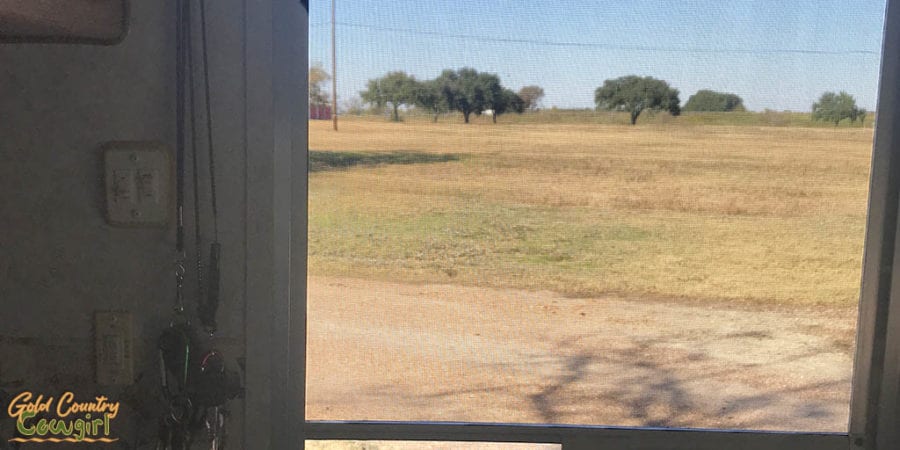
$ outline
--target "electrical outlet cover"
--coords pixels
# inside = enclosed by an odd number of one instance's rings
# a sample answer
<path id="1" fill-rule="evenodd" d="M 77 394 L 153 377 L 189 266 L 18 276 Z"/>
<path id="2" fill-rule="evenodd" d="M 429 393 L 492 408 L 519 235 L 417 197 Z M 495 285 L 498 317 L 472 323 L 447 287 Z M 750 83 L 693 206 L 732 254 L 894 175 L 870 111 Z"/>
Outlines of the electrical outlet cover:
<path id="1" fill-rule="evenodd" d="M 96 311 L 94 318 L 96 369 L 97 383 L 101 385 L 115 385 L 130 384 L 133 380 L 133 346 L 132 317 L 131 313 L 122 311 Z"/>

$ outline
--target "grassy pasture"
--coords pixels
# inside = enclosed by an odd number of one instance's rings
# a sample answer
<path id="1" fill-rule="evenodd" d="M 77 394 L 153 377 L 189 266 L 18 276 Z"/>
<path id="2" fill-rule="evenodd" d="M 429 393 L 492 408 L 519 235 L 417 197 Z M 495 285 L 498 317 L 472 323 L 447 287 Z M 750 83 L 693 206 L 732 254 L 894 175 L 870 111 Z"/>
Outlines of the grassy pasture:
<path id="1" fill-rule="evenodd" d="M 445 117 L 434 125 L 428 118 L 413 116 L 401 124 L 370 117 L 343 117 L 336 134 L 328 121 L 310 121 L 310 148 L 316 150 L 311 166 L 348 169 L 315 171 L 309 178 L 309 269 L 311 274 L 559 291 L 572 296 L 620 295 L 715 300 L 734 299 L 771 303 L 853 305 L 858 294 L 872 132 L 870 127 L 817 127 L 696 124 L 686 116 L 673 120 L 640 117 L 637 127 L 610 123 L 540 121 L 524 114 L 519 121 L 502 119 L 496 126 L 483 116 L 467 126 Z M 366 160 L 363 164 L 343 164 L 351 160 Z"/>

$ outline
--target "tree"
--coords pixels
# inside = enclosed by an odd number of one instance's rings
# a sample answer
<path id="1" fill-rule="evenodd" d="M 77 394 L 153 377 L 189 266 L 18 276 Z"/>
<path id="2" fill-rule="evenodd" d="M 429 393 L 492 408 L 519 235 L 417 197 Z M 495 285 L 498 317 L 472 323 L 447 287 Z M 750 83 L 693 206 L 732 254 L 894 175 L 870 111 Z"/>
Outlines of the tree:
<path id="1" fill-rule="evenodd" d="M 462 112 L 465 123 L 469 123 L 471 113 L 481 113 L 485 108 L 485 91 L 493 89 L 488 79 L 478 73 L 474 68 L 462 68 L 456 71 L 446 69 L 438 79 L 450 108 Z M 497 86 L 499 89 L 499 79 L 497 79 Z"/>
<path id="2" fill-rule="evenodd" d="M 864 126 L 864 122 L 868 112 L 865 108 L 859 108 L 854 111 L 855 115 L 851 116 L 851 122 L 855 122 L 858 118 L 862 126 Z"/>
<path id="3" fill-rule="evenodd" d="M 690 96 L 683 109 L 685 111 L 709 111 L 718 112 L 745 111 L 742 99 L 738 95 L 731 93 L 725 93 L 708 90 L 701 90 Z"/>
<path id="4" fill-rule="evenodd" d="M 456 71 L 448 69 L 443 71 L 441 75 L 436 80 L 450 109 L 462 112 L 465 123 L 469 123 L 470 115 L 474 113 L 479 114 L 486 109 L 489 109 L 488 104 L 490 100 L 501 94 L 501 88 L 499 78 L 492 74 L 482 74 L 471 68 L 462 68 Z"/>
<path id="5" fill-rule="evenodd" d="M 635 126 L 638 116 L 645 110 L 662 110 L 667 111 L 676 116 L 680 114 L 680 103 L 678 90 L 670 87 L 667 82 L 650 77 L 641 77 L 633 75 L 612 79 L 605 80 L 603 86 L 597 88 L 595 92 L 595 102 L 598 110 L 625 111 L 630 113 L 631 124 Z"/>
<path id="6" fill-rule="evenodd" d="M 392 109 L 392 121 L 399 121 L 399 107 L 402 105 L 410 105 L 415 103 L 417 93 L 419 89 L 419 82 L 413 77 L 401 71 L 393 71 L 380 78 L 368 80 L 366 91 L 360 91 L 361 98 L 366 102 L 375 105 L 380 108 L 389 105 Z"/>
<path id="7" fill-rule="evenodd" d="M 844 119 L 851 119 L 852 123 L 859 116 L 860 110 L 856 105 L 855 100 L 851 95 L 843 91 L 836 93 L 830 91 L 822 94 L 817 102 L 812 105 L 812 118 L 818 121 L 820 120 L 834 123 L 835 127 Z"/>
<path id="8" fill-rule="evenodd" d="M 507 101 L 504 95 L 504 89 L 501 85 L 498 75 L 487 73 L 478 73 L 475 82 L 473 103 L 477 105 L 475 112 L 479 115 L 485 111 L 490 111 L 493 122 L 496 123 L 497 109 L 501 109 L 505 110 Z"/>
<path id="9" fill-rule="evenodd" d="M 418 104 L 431 110 L 437 116 L 441 111 L 454 110 L 463 113 L 464 123 L 469 123 L 471 114 L 479 115 L 486 111 L 491 110 L 493 114 L 493 120 L 496 124 L 496 116 L 510 111 L 519 112 L 524 111 L 524 103 L 515 92 L 503 87 L 498 76 L 490 73 L 480 73 L 472 68 L 465 67 L 457 70 L 446 69 L 434 80 L 425 83 L 420 94 Z"/>
<path id="10" fill-rule="evenodd" d="M 523 102 L 525 110 L 534 111 L 540 108 L 540 102 L 544 95 L 544 90 L 539 86 L 535 85 L 523 86 L 519 91 L 518 95 Z"/>
<path id="11" fill-rule="evenodd" d="M 488 105 L 493 111 L 492 118 L 493 123 L 497 123 L 497 117 L 508 112 L 512 112 L 520 114 L 525 111 L 525 102 L 519 95 L 519 94 L 509 89 L 503 88 L 497 98 L 491 99 Z"/>
<path id="12" fill-rule="evenodd" d="M 320 63 L 315 63 L 309 68 L 308 81 L 309 103 L 312 104 L 326 104 L 330 101 L 330 97 L 328 93 L 324 91 L 322 84 L 331 79 L 331 77 L 324 69 Z"/>
<path id="13" fill-rule="evenodd" d="M 458 101 L 457 98 L 459 95 L 457 86 L 459 77 L 458 73 L 456 71 L 449 69 L 445 69 L 433 82 L 441 97 L 448 110 L 460 110 L 457 106 Z"/>
<path id="14" fill-rule="evenodd" d="M 433 115 L 433 122 L 437 122 L 439 115 L 449 110 L 448 102 L 443 90 L 443 86 L 439 80 L 428 80 L 420 83 L 416 92 L 415 104 L 432 113 Z"/>

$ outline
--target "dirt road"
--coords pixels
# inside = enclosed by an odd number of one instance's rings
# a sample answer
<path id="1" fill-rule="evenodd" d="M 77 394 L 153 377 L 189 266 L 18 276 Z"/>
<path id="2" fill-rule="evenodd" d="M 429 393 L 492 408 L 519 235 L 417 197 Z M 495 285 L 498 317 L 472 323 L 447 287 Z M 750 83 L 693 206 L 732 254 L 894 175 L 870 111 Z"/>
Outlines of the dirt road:
<path id="1" fill-rule="evenodd" d="M 330 277 L 309 277 L 307 419 L 414 420 L 551 423 L 821 431 L 847 431 L 852 341 L 856 315 L 852 309 L 778 310 L 749 306 L 714 306 L 670 301 L 617 298 L 567 298 L 555 293 L 442 285 L 414 285 Z"/>

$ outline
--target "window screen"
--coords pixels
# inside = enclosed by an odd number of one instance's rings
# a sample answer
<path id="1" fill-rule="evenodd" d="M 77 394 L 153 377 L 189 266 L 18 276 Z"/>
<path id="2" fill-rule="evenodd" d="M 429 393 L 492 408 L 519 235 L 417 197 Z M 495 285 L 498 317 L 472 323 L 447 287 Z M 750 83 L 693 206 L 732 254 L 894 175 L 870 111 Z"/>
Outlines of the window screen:
<path id="1" fill-rule="evenodd" d="M 436 2 L 337 1 L 334 17 L 327 1 L 310 4 L 309 224 L 307 418 L 311 420 L 463 421 L 846 432 L 883 16 L 884 2 L 782 1 Z"/>

